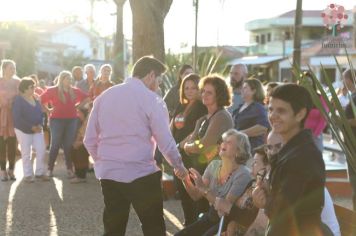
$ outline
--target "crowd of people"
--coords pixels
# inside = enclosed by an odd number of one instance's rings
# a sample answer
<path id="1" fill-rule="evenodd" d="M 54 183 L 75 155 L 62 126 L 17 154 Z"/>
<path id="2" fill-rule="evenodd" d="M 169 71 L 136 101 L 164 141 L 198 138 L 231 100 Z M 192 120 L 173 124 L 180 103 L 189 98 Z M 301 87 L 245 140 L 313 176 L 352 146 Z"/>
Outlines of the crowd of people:
<path id="1" fill-rule="evenodd" d="M 54 85 L 49 87 L 40 84 L 37 76 L 33 74 L 20 79 L 16 74 L 16 65 L 15 61 L 4 59 L 1 64 L 0 89 L 0 126 L 0 164 L 1 168 L 0 177 L 3 182 L 16 180 L 14 172 L 16 153 L 19 147 L 23 164 L 24 181 L 30 183 L 36 180 L 47 181 L 52 177 L 59 149 L 63 149 L 67 171 L 67 176 L 73 184 L 85 182 L 89 164 L 89 155 L 83 143 L 87 120 L 93 101 L 104 91 L 113 85 L 111 81 L 111 66 L 106 64 L 101 67 L 97 79 L 95 65 L 89 64 L 84 66 L 85 76 L 84 79 L 82 67 L 76 66 L 71 71 L 61 71 L 54 81 Z M 33 172 L 32 157 L 36 156 L 36 168 Z M 45 156 L 47 145 L 49 149 L 49 156 L 47 165 Z"/>
<path id="2" fill-rule="evenodd" d="M 241 64 L 231 66 L 229 84 L 221 75 L 197 75 L 190 65 L 183 65 L 179 71 L 177 84 L 162 98 L 158 92 L 161 79 L 167 68 L 164 64 L 155 58 L 146 56 L 141 58 L 134 64 L 131 77 L 127 78 L 124 83 L 116 85 L 111 81 L 112 69 L 108 63 L 100 67 L 97 77 L 95 65 L 76 66 L 71 71 L 61 71 L 55 80 L 55 85 L 47 88 L 41 87 L 36 76 L 32 75 L 19 79 L 16 75 L 16 63 L 10 60 L 3 60 L 1 64 L 0 89 L 0 155 L 1 181 L 17 180 L 14 174 L 16 150 L 20 147 L 25 182 L 31 183 L 37 180 L 48 181 L 53 177 L 59 149 L 63 149 L 67 175 L 71 183 L 85 183 L 91 157 L 93 161 L 95 174 L 100 181 L 105 206 L 103 215 L 104 235 L 125 235 L 129 212 L 132 204 L 139 218 L 144 235 L 165 235 L 165 224 L 163 214 L 161 171 L 156 162 L 157 154 L 156 147 L 174 171 L 174 180 L 184 214 L 184 229 L 176 233 L 177 236 L 190 235 L 216 235 L 221 217 L 225 218 L 222 228 L 226 235 L 245 235 L 258 216 L 262 215 L 269 220 L 265 235 L 341 235 L 329 193 L 325 187 L 325 165 L 322 157 L 323 145 L 323 131 L 327 125 L 325 118 L 312 102 L 310 93 L 300 84 L 271 82 L 264 86 L 258 78 L 248 78 L 248 68 Z M 352 79 L 351 70 L 347 69 L 343 74 L 346 91 L 350 91 L 356 103 L 355 83 Z M 356 123 L 350 103 L 343 107 L 355 134 Z M 50 135 L 48 164 L 45 163 L 46 144 L 44 133 L 47 129 Z M 350 166 L 349 173 L 351 183 L 355 190 L 356 174 Z M 300 83 L 313 83 L 309 73 L 304 73 Z M 36 155 L 36 168 L 34 172 L 31 160 Z M 327 111 L 326 103 L 320 95 L 321 102 Z M 356 207 L 354 192 L 353 202 Z"/>

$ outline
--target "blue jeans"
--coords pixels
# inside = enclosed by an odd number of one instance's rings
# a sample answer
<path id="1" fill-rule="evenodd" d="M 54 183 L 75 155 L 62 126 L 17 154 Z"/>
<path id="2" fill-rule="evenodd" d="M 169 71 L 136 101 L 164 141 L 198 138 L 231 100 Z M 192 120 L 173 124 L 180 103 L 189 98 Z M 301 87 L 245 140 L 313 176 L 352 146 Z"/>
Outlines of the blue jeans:
<path id="1" fill-rule="evenodd" d="M 53 170 L 56 159 L 58 154 L 59 148 L 63 148 L 65 159 L 66 168 L 72 170 L 72 161 L 70 155 L 72 146 L 74 142 L 76 136 L 78 123 L 78 119 L 76 118 L 62 119 L 50 118 L 51 141 L 50 146 L 49 157 L 48 170 Z"/>

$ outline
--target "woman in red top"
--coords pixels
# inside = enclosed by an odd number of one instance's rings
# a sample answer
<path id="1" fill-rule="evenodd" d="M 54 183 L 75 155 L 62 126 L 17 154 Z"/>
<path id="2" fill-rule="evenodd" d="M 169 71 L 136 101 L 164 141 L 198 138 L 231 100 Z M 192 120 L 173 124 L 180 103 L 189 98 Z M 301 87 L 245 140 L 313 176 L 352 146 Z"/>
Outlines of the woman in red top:
<path id="1" fill-rule="evenodd" d="M 20 80 L 16 76 L 16 65 L 14 61 L 10 60 L 2 60 L 1 66 L 0 83 L 0 168 L 1 170 L 0 175 L 1 181 L 16 180 L 14 173 L 16 150 L 16 139 L 14 129 L 12 111 L 12 105 L 14 98 L 18 93 L 18 87 Z M 6 170 L 6 158 L 9 164 L 7 172 Z"/>
<path id="2" fill-rule="evenodd" d="M 70 178 L 74 177 L 70 155 L 71 147 L 74 142 L 78 123 L 77 106 L 80 106 L 86 102 L 86 95 L 78 89 L 71 86 L 71 80 L 72 76 L 69 71 L 62 71 L 59 75 L 56 85 L 47 89 L 41 96 L 41 102 L 50 113 L 50 122 L 51 138 L 48 168 L 48 175 L 53 176 L 54 165 L 58 154 L 59 148 L 63 148 L 68 177 Z M 52 108 L 50 109 L 45 105 L 51 104 Z"/>
<path id="3" fill-rule="evenodd" d="M 90 87 L 89 92 L 89 96 L 92 100 L 93 101 L 97 97 L 103 92 L 107 89 L 114 85 L 111 80 L 112 68 L 110 64 L 103 64 L 100 69 L 100 73 L 98 79 L 94 81 L 93 85 Z"/>

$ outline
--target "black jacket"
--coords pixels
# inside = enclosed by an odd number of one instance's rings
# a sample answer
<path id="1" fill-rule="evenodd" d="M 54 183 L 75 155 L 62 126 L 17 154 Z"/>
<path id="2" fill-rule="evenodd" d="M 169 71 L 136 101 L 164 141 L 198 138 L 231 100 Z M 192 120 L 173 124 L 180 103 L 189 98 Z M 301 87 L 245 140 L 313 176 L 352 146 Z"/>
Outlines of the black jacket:
<path id="1" fill-rule="evenodd" d="M 314 143 L 310 130 L 303 130 L 293 137 L 281 150 L 276 158 L 271 164 L 270 181 L 270 192 L 267 205 L 265 211 L 270 220 L 266 235 L 273 236 L 316 235 L 321 232 L 321 213 L 324 203 L 325 167 L 321 152 L 319 151 Z"/>

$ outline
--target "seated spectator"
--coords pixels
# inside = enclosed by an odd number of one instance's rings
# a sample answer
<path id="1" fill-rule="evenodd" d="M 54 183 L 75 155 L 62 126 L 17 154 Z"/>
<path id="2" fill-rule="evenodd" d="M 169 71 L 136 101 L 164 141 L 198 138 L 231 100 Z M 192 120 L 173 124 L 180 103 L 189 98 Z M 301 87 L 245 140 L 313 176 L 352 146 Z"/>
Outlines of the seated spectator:
<path id="1" fill-rule="evenodd" d="M 320 152 L 317 148 L 312 138 L 310 130 L 304 129 L 304 122 L 312 106 L 312 102 L 310 94 L 304 87 L 294 84 L 285 84 L 276 87 L 271 94 L 271 99 L 269 105 L 269 120 L 272 127 L 273 131 L 281 135 L 284 144 L 282 148 L 274 158 L 270 161 L 271 165 L 271 173 L 268 185 L 266 185 L 261 181 L 257 181 L 256 186 L 252 193 L 254 205 L 259 208 L 264 208 L 265 212 L 269 219 L 269 224 L 266 233 L 267 236 L 283 235 L 331 235 L 330 230 L 321 221 L 321 214 L 324 203 L 325 171 L 325 165 Z"/>
<path id="2" fill-rule="evenodd" d="M 195 200 L 202 198 L 206 198 L 210 204 L 209 212 L 192 224 L 188 226 L 176 234 L 176 236 L 191 235 L 191 236 L 202 235 L 213 235 L 217 232 L 219 220 L 219 216 L 213 206 L 217 197 L 225 199 L 231 203 L 234 203 L 243 193 L 246 187 L 251 180 L 250 174 L 248 169 L 245 165 L 246 161 L 251 157 L 250 150 L 250 145 L 246 135 L 233 129 L 230 129 L 222 135 L 222 141 L 219 153 L 221 160 L 214 160 L 210 163 L 202 176 L 200 174 L 197 170 L 190 168 L 190 177 L 188 175 L 184 180 L 184 184 L 189 195 Z M 195 182 L 193 183 L 190 178 Z"/>
<path id="3" fill-rule="evenodd" d="M 246 134 L 249 138 L 251 146 L 252 153 L 255 148 L 263 144 L 264 144 L 266 134 L 270 126 L 268 122 L 266 109 L 263 104 L 264 97 L 264 93 L 262 85 L 260 81 L 256 79 L 252 78 L 244 81 L 242 89 L 242 97 L 244 103 L 237 108 L 233 113 L 233 117 L 235 124 L 235 129 L 236 129 Z"/>
<path id="4" fill-rule="evenodd" d="M 254 221 L 258 213 L 258 208 L 253 205 L 252 192 L 255 186 L 256 181 L 259 177 L 263 181 L 267 181 L 268 174 L 270 169 L 270 167 L 267 155 L 265 151 L 266 145 L 262 145 L 254 150 L 255 154 L 254 153 L 252 168 L 252 175 L 254 179 L 249 183 L 244 193 L 235 203 L 231 203 L 225 199 L 220 198 L 216 198 L 214 206 L 218 212 L 219 216 L 227 215 L 228 217 L 225 221 L 229 222 L 227 228 L 227 236 L 231 235 L 236 235 L 240 236 L 244 235 L 249 227 Z"/>
<path id="5" fill-rule="evenodd" d="M 174 113 L 171 124 L 171 131 L 176 143 L 180 143 L 193 132 L 197 120 L 207 114 L 207 108 L 202 103 L 200 97 L 200 93 L 198 85 L 200 78 L 197 74 L 188 74 L 182 81 L 180 90 L 180 103 Z M 180 179 L 175 176 L 174 178 L 181 202 L 185 220 L 183 225 L 188 225 L 196 221 L 198 217 L 198 208 L 203 202 L 194 202 L 187 193 Z M 186 168 L 199 168 L 195 164 L 199 164 L 195 159 L 185 153 L 183 149 L 179 149 L 182 156 L 182 160 Z"/>

